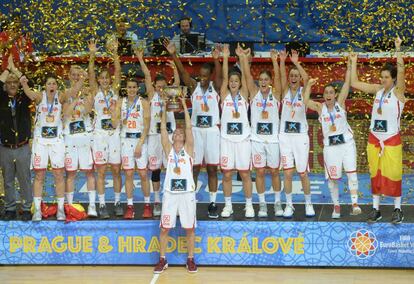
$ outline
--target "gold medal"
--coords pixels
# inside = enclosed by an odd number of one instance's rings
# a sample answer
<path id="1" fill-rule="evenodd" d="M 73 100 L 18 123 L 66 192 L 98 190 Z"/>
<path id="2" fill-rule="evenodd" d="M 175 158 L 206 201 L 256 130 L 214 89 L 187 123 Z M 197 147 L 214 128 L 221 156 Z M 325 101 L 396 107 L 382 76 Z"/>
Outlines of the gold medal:
<path id="1" fill-rule="evenodd" d="M 291 117 L 293 118 L 295 115 L 295 111 L 293 109 L 291 112 Z"/>
<path id="2" fill-rule="evenodd" d="M 334 124 L 333 123 L 330 127 L 331 132 L 335 132 L 337 129 L 336 130 L 336 125 Z"/>
<path id="3" fill-rule="evenodd" d="M 381 115 L 382 115 L 382 108 L 378 108 L 377 111 L 378 114 Z"/>
<path id="4" fill-rule="evenodd" d="M 209 110 L 209 108 L 207 104 L 203 104 L 203 106 L 204 112 L 208 112 Z"/>
<path id="5" fill-rule="evenodd" d="M 268 111 L 262 111 L 262 119 L 268 119 L 269 114 Z"/>
<path id="6" fill-rule="evenodd" d="M 109 111 L 107 107 L 104 107 L 103 110 L 104 115 L 105 114 L 109 114 Z"/>
<path id="7" fill-rule="evenodd" d="M 46 118 L 46 122 L 51 123 L 55 122 L 54 121 L 54 116 L 52 115 L 47 115 Z"/>
<path id="8" fill-rule="evenodd" d="M 123 125 L 127 125 L 127 119 L 124 119 L 123 121 Z"/>
<path id="9" fill-rule="evenodd" d="M 173 170 L 175 174 L 180 175 L 181 174 L 181 170 L 180 167 L 176 166 L 178 167 L 174 167 L 174 170 Z"/>
<path id="10" fill-rule="evenodd" d="M 233 118 L 234 118 L 238 119 L 240 117 L 240 113 L 236 111 L 237 112 L 233 112 Z"/>

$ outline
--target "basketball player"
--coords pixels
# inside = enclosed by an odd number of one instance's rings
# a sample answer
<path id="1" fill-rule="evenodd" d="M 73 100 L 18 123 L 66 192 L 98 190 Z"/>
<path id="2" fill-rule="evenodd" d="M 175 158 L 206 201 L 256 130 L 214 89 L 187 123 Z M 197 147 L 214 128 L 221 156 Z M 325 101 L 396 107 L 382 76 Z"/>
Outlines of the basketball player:
<path id="1" fill-rule="evenodd" d="M 345 102 L 349 92 L 350 84 L 350 75 L 351 69 L 350 62 L 348 59 L 348 67 L 346 73 L 345 81 L 339 94 L 337 93 L 336 88 L 332 83 L 325 86 L 323 95 L 325 99 L 323 103 L 317 102 L 310 99 L 311 87 L 316 83 L 316 79 L 310 79 L 306 87 L 303 95 L 305 105 L 318 113 L 322 128 L 324 148 L 323 150 L 326 179 L 328 180 L 328 186 L 334 206 L 332 214 L 332 218 L 337 219 L 341 216 L 340 210 L 338 181 L 342 176 L 342 166 L 348 176 L 348 186 L 351 194 L 352 206 L 351 215 L 358 215 L 362 212 L 358 204 L 358 187 L 356 155 L 356 145 L 353 137 L 353 133 L 347 121 L 347 115 L 345 106 Z"/>
<path id="2" fill-rule="evenodd" d="M 193 162 L 194 144 L 190 117 L 187 108 L 184 94 L 181 98 L 181 102 L 184 109 L 185 119 L 185 129 L 179 128 L 175 130 L 172 138 L 173 143 L 170 142 L 166 125 L 166 118 L 165 111 L 162 112 L 161 125 L 161 138 L 163 150 L 167 157 L 167 166 L 166 175 L 164 183 L 164 191 L 160 224 L 160 259 L 154 269 L 154 273 L 162 273 L 168 266 L 166 255 L 169 229 L 174 228 L 176 224 L 177 211 L 179 215 L 182 227 L 186 230 L 188 255 L 186 267 L 189 273 L 193 273 L 197 272 L 197 267 L 194 261 L 195 229 L 197 225 L 196 220 L 196 210 L 195 185 L 192 170 Z"/>
<path id="3" fill-rule="evenodd" d="M 373 104 L 367 150 L 373 197 L 373 209 L 368 216 L 367 222 L 376 222 L 382 218 L 379 208 L 381 194 L 394 197 L 394 211 L 392 217 L 392 223 L 397 224 L 401 223 L 404 218 L 403 212 L 401 210 L 402 180 L 402 148 L 400 132 L 400 120 L 406 99 L 404 94 L 406 89 L 405 82 L 405 71 L 404 62 L 400 50 L 402 40 L 397 36 L 395 43 L 397 62 L 397 69 L 394 65 L 386 64 L 381 70 L 381 84 L 371 84 L 362 82 L 358 80 L 356 65 L 357 65 L 357 54 L 351 54 L 352 65 L 351 80 L 351 86 L 360 90 L 366 93 L 375 94 L 375 98 Z"/>

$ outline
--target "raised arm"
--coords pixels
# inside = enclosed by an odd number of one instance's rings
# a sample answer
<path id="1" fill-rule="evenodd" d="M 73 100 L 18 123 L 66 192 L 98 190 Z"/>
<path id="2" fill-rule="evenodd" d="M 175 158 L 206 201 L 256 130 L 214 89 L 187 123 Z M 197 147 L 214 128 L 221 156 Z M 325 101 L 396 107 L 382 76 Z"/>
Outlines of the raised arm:
<path id="1" fill-rule="evenodd" d="M 304 103 L 307 107 L 313 110 L 318 112 L 319 116 L 321 114 L 322 108 L 322 104 L 318 102 L 316 102 L 310 99 L 311 90 L 312 86 L 316 83 L 316 79 L 310 78 L 312 79 L 309 79 L 307 84 L 303 93 Z"/>
<path id="2" fill-rule="evenodd" d="M 121 115 L 122 99 L 118 99 L 116 102 L 115 109 L 112 113 L 111 111 L 111 118 L 112 124 L 114 128 L 117 128 L 119 124 L 121 119 Z"/>
<path id="3" fill-rule="evenodd" d="M 151 101 L 154 95 L 155 91 L 154 87 L 153 87 L 151 75 L 150 71 L 147 66 L 145 62 L 143 57 L 144 53 L 144 50 L 142 49 L 137 49 L 136 48 L 135 53 L 138 58 L 140 64 L 141 70 L 142 70 L 144 74 L 146 91 L 148 95 L 149 100 Z"/>
<path id="4" fill-rule="evenodd" d="M 150 121 L 150 107 L 148 101 L 144 99 L 142 99 L 143 112 L 143 116 L 144 128 L 139 141 L 138 142 L 134 151 L 134 155 L 136 158 L 140 158 L 142 154 L 142 147 L 145 143 L 149 131 Z"/>
<path id="5" fill-rule="evenodd" d="M 80 73 L 80 76 L 78 81 L 72 87 L 68 89 L 64 92 L 62 94 L 59 98 L 62 103 L 66 102 L 70 97 L 76 97 L 82 89 L 84 86 L 85 81 L 88 75 L 86 71 L 82 70 Z"/>
<path id="6" fill-rule="evenodd" d="M 67 101 L 66 100 L 64 104 L 63 102 L 63 106 L 62 111 L 64 120 L 65 120 L 69 119 L 72 115 L 72 113 L 77 103 L 77 99 L 73 99 L 71 103 L 70 103 Z"/>
<path id="7" fill-rule="evenodd" d="M 214 61 L 214 71 L 215 75 L 214 80 L 214 86 L 215 90 L 220 90 L 223 81 L 223 77 L 221 65 L 219 59 L 221 50 L 222 50 L 220 45 L 216 43 L 215 47 L 212 52 L 212 56 Z"/>
<path id="8" fill-rule="evenodd" d="M 7 78 L 11 72 L 12 73 L 13 73 L 12 68 L 14 65 L 12 55 L 9 55 L 8 60 L 8 64 L 7 69 L 6 69 L 1 73 L 0 77 L 0 81 L 4 83 L 6 82 Z M 18 76 L 19 79 L 22 76 Z"/>
<path id="9" fill-rule="evenodd" d="M 309 79 L 309 77 L 307 73 L 303 67 L 301 65 L 299 61 L 299 55 L 297 51 L 296 50 L 292 50 L 291 53 L 292 53 L 290 57 L 290 58 L 292 62 L 298 70 L 303 80 L 304 86 L 306 86 Z"/>
<path id="10" fill-rule="evenodd" d="M 113 84 L 112 86 L 115 92 L 119 94 L 119 91 L 121 87 L 121 74 L 122 76 L 121 69 L 120 58 L 118 52 L 118 41 L 119 40 L 115 39 L 111 41 L 110 41 L 108 45 L 108 47 L 111 53 L 114 61 L 114 79 Z"/>
<path id="11" fill-rule="evenodd" d="M 247 89 L 248 89 L 249 97 L 252 98 L 257 95 L 258 89 L 258 88 L 255 83 L 253 77 L 251 73 L 250 67 L 248 63 L 248 59 L 246 55 L 242 50 L 242 52 L 238 51 L 242 49 L 240 47 L 239 44 L 236 50 L 237 56 L 239 56 L 240 63 L 242 68 L 242 76 L 244 75 L 245 80 Z M 244 82 L 243 81 L 242 84 L 242 88 L 244 84 Z"/>
<path id="12" fill-rule="evenodd" d="M 38 104 L 41 102 L 42 98 L 42 93 L 40 92 L 36 92 L 30 89 L 30 88 L 28 85 L 28 81 L 27 77 L 23 75 L 20 79 L 20 82 L 23 88 L 23 90 L 26 95 L 30 100 L 35 101 L 36 104 Z"/>
<path id="13" fill-rule="evenodd" d="M 272 92 L 276 99 L 280 101 L 281 99 L 282 91 L 281 82 L 280 71 L 279 66 L 277 61 L 278 55 L 277 51 L 272 49 L 270 53 L 273 66 L 274 75 L 273 80 L 273 88 Z"/>
<path id="14" fill-rule="evenodd" d="M 175 66 L 177 65 L 175 65 L 173 60 L 168 60 L 170 61 L 167 61 L 166 65 L 170 67 L 173 71 L 174 80 L 173 85 L 174 86 L 180 86 L 180 78 L 177 67 Z"/>
<path id="15" fill-rule="evenodd" d="M 241 76 L 242 80 L 241 90 L 240 88 L 240 94 L 244 97 L 247 102 L 249 101 L 249 93 L 247 81 L 246 76 L 246 72 L 245 72 L 242 70 Z M 246 63 L 247 61 L 247 57 L 251 55 L 251 49 L 249 48 L 245 50 L 241 49 L 241 46 L 240 49 L 245 54 L 240 56 L 242 56 L 243 57 L 244 55 L 245 59 L 243 59 L 240 57 L 240 61 L 245 60 Z"/>
<path id="16" fill-rule="evenodd" d="M 163 149 L 163 150 L 165 154 L 167 158 L 172 148 L 172 145 L 169 140 L 169 137 L 166 124 L 166 111 L 163 110 L 161 114 L 161 121 L 160 130 L 161 138 L 161 142 Z M 165 104 L 165 102 L 162 103 Z"/>
<path id="17" fill-rule="evenodd" d="M 351 86 L 366 93 L 375 94 L 381 89 L 381 85 L 377 84 L 371 84 L 359 81 L 358 79 L 357 68 L 357 54 L 355 53 L 350 53 L 351 63 Z"/>
<path id="18" fill-rule="evenodd" d="M 407 102 L 406 101 L 405 92 L 406 88 L 405 81 L 405 68 L 404 63 L 400 49 L 402 41 L 398 36 L 395 40 L 395 44 L 397 61 L 397 76 L 396 87 L 394 91 L 394 93 L 398 99 L 399 100 L 403 103 Z"/>
<path id="19" fill-rule="evenodd" d="M 93 39 L 88 42 L 89 54 L 88 74 L 89 80 L 89 85 L 92 90 L 92 92 L 96 93 L 95 91 L 99 90 L 98 89 L 98 84 L 96 80 L 95 67 L 95 61 L 97 49 L 96 43 L 94 39 Z"/>
<path id="20" fill-rule="evenodd" d="M 287 76 L 285 63 L 287 56 L 286 50 L 283 50 L 279 52 L 280 60 L 280 66 L 281 86 L 283 94 L 287 91 L 288 86 L 287 81 Z"/>
<path id="21" fill-rule="evenodd" d="M 343 85 L 339 94 L 337 100 L 340 106 L 345 109 L 345 102 L 348 96 L 350 88 L 351 74 L 351 62 L 350 58 L 348 58 L 347 63 L 347 67 L 344 84 Z"/>
<path id="22" fill-rule="evenodd" d="M 186 90 L 182 93 L 181 100 L 181 101 L 183 108 L 185 120 L 185 136 L 186 138 L 184 147 L 187 153 L 193 157 L 194 157 L 194 142 L 192 130 L 191 120 L 187 107 L 186 102 L 186 98 L 185 100 L 187 90 Z"/>
<path id="23" fill-rule="evenodd" d="M 223 79 L 222 84 L 220 90 L 220 97 L 222 102 L 223 102 L 228 92 L 228 84 L 229 80 L 228 71 L 228 60 L 230 53 L 228 44 L 224 44 L 223 47 L 223 64 L 222 69 L 223 69 L 222 73 L 223 75 Z"/>
<path id="24" fill-rule="evenodd" d="M 181 78 L 186 86 L 189 88 L 191 93 L 195 90 L 197 84 L 196 80 L 193 79 L 188 72 L 184 67 L 182 63 L 178 57 L 176 51 L 176 47 L 174 43 L 169 41 L 168 39 L 165 39 L 163 43 L 165 47 L 171 56 L 177 68 Z"/>

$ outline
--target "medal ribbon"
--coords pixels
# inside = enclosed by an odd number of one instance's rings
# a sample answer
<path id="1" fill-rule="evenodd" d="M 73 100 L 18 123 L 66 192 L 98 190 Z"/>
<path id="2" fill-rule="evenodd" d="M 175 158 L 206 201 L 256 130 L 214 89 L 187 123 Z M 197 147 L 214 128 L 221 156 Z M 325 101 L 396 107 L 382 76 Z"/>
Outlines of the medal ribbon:
<path id="1" fill-rule="evenodd" d="M 236 113 L 238 113 L 238 103 L 239 93 L 234 97 L 236 98 L 232 98 L 234 108 Z"/>
<path id="2" fill-rule="evenodd" d="M 137 96 L 134 101 L 132 105 L 128 107 L 127 105 L 127 109 L 126 118 L 128 120 L 129 117 L 132 110 L 135 106 L 137 102 L 138 98 L 138 96 Z"/>
<path id="3" fill-rule="evenodd" d="M 174 155 L 175 167 L 178 168 L 178 166 L 179 158 L 174 149 L 173 150 Z"/>

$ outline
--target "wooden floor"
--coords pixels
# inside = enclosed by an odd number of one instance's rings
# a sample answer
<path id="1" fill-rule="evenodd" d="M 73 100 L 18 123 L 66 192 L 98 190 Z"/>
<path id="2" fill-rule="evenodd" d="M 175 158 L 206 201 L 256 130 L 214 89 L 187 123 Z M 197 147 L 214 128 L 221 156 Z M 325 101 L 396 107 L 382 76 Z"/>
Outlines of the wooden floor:
<path id="1" fill-rule="evenodd" d="M 234 267 L 200 267 L 198 273 L 194 274 L 187 273 L 184 267 L 171 267 L 162 274 L 155 276 L 152 272 L 152 267 L 122 266 L 101 266 L 97 267 L 67 266 L 1 266 L 0 271 L 0 283 L 4 284 L 47 283 L 59 284 L 108 283 L 124 284 L 131 283 L 174 283 L 178 284 L 185 283 L 220 283 L 224 284 L 231 283 L 290 283 L 294 284 L 305 283 L 313 283 L 317 284 L 328 283 L 342 284 L 367 283 L 396 283 L 400 284 L 409 283 L 414 283 L 414 270 L 366 269 L 333 269 L 287 268 L 256 268 Z"/>

